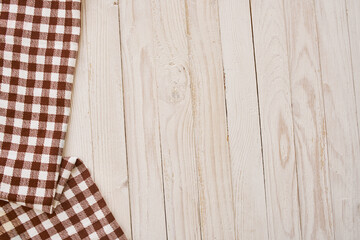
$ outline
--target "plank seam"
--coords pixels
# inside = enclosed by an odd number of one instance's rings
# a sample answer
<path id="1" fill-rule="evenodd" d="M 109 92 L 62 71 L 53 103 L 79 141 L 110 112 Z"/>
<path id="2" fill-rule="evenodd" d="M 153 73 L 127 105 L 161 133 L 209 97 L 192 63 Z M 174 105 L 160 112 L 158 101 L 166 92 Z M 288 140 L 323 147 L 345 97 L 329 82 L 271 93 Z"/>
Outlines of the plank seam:
<path id="1" fill-rule="evenodd" d="M 131 235 L 129 240 L 131 240 L 133 237 L 132 213 L 131 208 L 131 193 L 130 189 L 131 187 L 129 173 L 128 154 L 127 143 L 126 124 L 126 120 L 125 101 L 124 80 L 123 61 L 122 56 L 121 39 L 121 35 L 120 12 L 120 4 L 118 4 L 118 11 L 119 33 L 120 50 L 120 54 L 121 58 L 120 57 L 121 63 L 121 77 L 123 97 L 123 106 L 124 126 L 124 130 L 125 150 L 126 162 L 127 170 L 128 190 L 129 206 L 130 212 L 129 210 L 130 216 L 130 231 Z"/>
<path id="2" fill-rule="evenodd" d="M 261 124 L 261 120 L 260 103 L 259 96 L 258 75 L 257 69 L 256 54 L 255 55 L 256 50 L 255 48 L 254 33 L 253 18 L 251 0 L 249 0 L 250 21 L 251 25 L 252 42 L 253 50 L 253 57 L 255 74 L 256 82 L 257 102 L 258 107 L 259 125 L 260 140 L 261 146 L 261 155 L 262 161 L 263 175 L 264 189 L 266 212 L 267 233 L 269 240 L 269 218 L 268 213 L 266 185 L 265 176 L 264 158 L 263 147 L 263 138 Z"/>

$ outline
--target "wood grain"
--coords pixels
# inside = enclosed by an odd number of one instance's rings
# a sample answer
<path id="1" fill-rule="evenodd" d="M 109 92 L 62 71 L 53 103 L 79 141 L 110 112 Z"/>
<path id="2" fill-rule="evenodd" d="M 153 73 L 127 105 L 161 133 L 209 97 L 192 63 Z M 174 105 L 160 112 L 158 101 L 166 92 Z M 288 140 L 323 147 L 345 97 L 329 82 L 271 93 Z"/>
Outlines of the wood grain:
<path id="1" fill-rule="evenodd" d="M 290 76 L 295 142 L 295 151 L 298 173 L 298 179 L 302 234 L 303 239 L 334 239 L 333 228 L 332 205 L 331 199 L 326 136 L 326 129 L 320 68 L 318 44 L 315 13 L 314 5 L 312 1 L 293 0 L 284 2 L 284 12 L 286 20 L 288 45 Z"/>
<path id="2" fill-rule="evenodd" d="M 351 59 L 350 45 L 345 1 L 339 1 L 335 0 L 329 1 L 320 0 L 315 1 L 319 40 L 319 44 L 323 85 L 327 133 L 332 198 L 334 221 L 335 239 L 358 239 L 360 199 L 359 196 L 360 189 L 358 185 L 360 173 L 360 148 L 357 121 L 356 120 L 356 110 Z"/>
<path id="3" fill-rule="evenodd" d="M 159 116 L 160 121 L 161 145 L 163 167 L 164 189 L 166 212 L 166 218 L 168 239 L 200 239 L 199 204 L 197 182 L 197 169 L 195 159 L 195 151 L 193 121 L 189 69 L 187 35 L 185 6 L 184 1 L 180 0 L 171 1 L 163 0 L 153 0 L 152 5 L 153 24 L 154 40 L 154 52 L 156 77 L 158 88 Z"/>
<path id="4" fill-rule="evenodd" d="M 150 1 L 143 1 L 137 0 L 133 1 L 121 0 L 119 5 L 120 13 L 122 63 L 123 69 L 124 101 L 126 136 L 129 176 L 129 183 L 131 207 L 132 235 L 134 240 L 141 239 L 166 239 L 167 235 L 163 188 L 163 179 L 160 144 L 157 90 L 154 56 L 151 5 Z"/>
<path id="5" fill-rule="evenodd" d="M 360 88 L 360 47 L 360 1 L 354 0 L 346 0 L 347 6 L 348 26 L 349 30 L 350 46 L 351 48 L 352 64 L 353 77 L 355 96 L 357 108 L 357 114 L 358 128 L 360 132 Z"/>
<path id="6" fill-rule="evenodd" d="M 232 177 L 234 201 L 236 239 L 267 239 L 268 234 L 267 227 L 264 181 L 262 158 L 259 119 L 256 79 L 254 61 L 251 22 L 249 0 L 243 0 L 240 1 L 236 0 L 231 1 L 219 0 L 219 12 L 226 90 L 226 98 L 228 122 L 229 142 L 232 167 Z"/>
<path id="7" fill-rule="evenodd" d="M 130 218 L 128 184 L 125 144 L 122 93 L 121 64 L 118 13 L 117 7 L 109 0 L 102 1 L 88 0 L 83 5 L 83 28 L 79 62 L 81 76 L 74 81 L 79 81 L 74 92 L 75 96 L 73 107 L 75 123 L 71 122 L 69 131 L 76 131 L 72 136 L 82 136 L 69 142 L 71 146 L 71 155 L 79 156 L 72 146 L 78 146 L 89 153 L 79 155 L 86 163 L 91 162 L 92 174 L 94 180 L 104 196 L 110 209 L 128 237 L 131 237 L 130 226 Z M 85 95 L 77 95 L 81 91 Z M 79 91 L 83 86 L 84 90 Z"/>
<path id="8" fill-rule="evenodd" d="M 347 6 L 348 25 L 349 29 L 349 33 L 352 61 L 352 66 L 353 78 L 355 97 L 357 109 L 357 119 L 358 135 L 360 138 L 360 66 L 360 5 L 360 1 L 354 0 L 346 0 Z M 359 206 L 360 192 L 358 189 L 354 194 L 356 199 L 354 207 L 354 226 L 355 230 L 354 235 L 359 239 L 360 233 L 360 210 Z M 360 181 L 360 177 L 359 170 L 357 170 L 356 176 L 353 182 L 356 186 Z M 355 163 L 355 168 L 358 169 L 360 168 L 358 159 Z"/>
<path id="9" fill-rule="evenodd" d="M 129 239 L 360 239 L 360 135 L 360 2 L 356 0 L 203 0 L 150 0 L 88 0 L 82 2 L 82 31 L 73 92 L 72 109 L 64 154 L 68 156 L 79 156 L 87 165 L 113 213 Z"/>
<path id="10" fill-rule="evenodd" d="M 265 176 L 265 180 L 268 220 L 269 239 L 300 239 L 301 235 L 298 196 L 297 175 L 295 158 L 294 139 L 289 73 L 287 41 L 283 1 L 279 0 L 255 0 L 251 2 L 255 52 L 258 84 L 260 110 Z"/>
<path id="11" fill-rule="evenodd" d="M 188 33 L 189 55 L 189 72 L 191 80 L 192 98 L 194 122 L 196 151 L 196 159 L 198 171 L 201 229 L 203 239 L 234 239 L 235 235 L 234 230 L 234 217 L 232 191 L 231 176 L 231 165 L 228 149 L 226 119 L 225 97 L 219 26 L 217 1 L 197 1 L 187 0 L 186 3 Z"/>

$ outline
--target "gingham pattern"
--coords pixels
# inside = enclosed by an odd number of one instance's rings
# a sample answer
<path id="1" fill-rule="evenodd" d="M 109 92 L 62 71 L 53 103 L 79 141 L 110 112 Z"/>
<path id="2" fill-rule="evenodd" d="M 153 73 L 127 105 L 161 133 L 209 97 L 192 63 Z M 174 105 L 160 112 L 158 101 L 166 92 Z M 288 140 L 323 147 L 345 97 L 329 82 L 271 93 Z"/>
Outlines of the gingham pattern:
<path id="1" fill-rule="evenodd" d="M 82 162 L 75 158 L 63 159 L 63 163 L 64 171 L 71 172 L 69 178 L 62 194 L 59 200 L 59 206 L 56 207 L 53 214 L 39 213 L 29 208 L 6 202 L 0 200 L 0 239 L 31 239 L 35 240 L 52 239 L 116 239 L 126 240 L 125 236 L 107 206 L 98 189 L 92 180 L 88 171 Z"/>
<path id="2" fill-rule="evenodd" d="M 0 0 L 0 197 L 0 239 L 127 239 L 116 222 L 84 164 L 78 158 L 61 158 L 70 110 L 71 92 L 80 32 L 80 0 Z"/>
<path id="3" fill-rule="evenodd" d="M 35 0 L 1 0 L 0 31 L 0 73 L 1 77 L 0 98 L 0 198 L 18 203 L 44 211 L 51 212 L 52 202 L 54 196 L 65 135 L 70 109 L 70 99 L 80 32 L 80 0 L 55 0 L 51 1 Z"/>

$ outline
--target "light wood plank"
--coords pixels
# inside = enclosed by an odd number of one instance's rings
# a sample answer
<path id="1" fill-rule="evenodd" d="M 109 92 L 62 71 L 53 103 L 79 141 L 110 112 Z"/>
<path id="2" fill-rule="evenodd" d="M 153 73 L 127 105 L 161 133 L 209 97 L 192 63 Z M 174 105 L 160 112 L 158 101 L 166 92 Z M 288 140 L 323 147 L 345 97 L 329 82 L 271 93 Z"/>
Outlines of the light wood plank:
<path id="1" fill-rule="evenodd" d="M 123 103 L 121 69 L 121 59 L 120 48 L 118 8 L 112 0 L 87 0 L 85 4 L 85 12 L 87 15 L 87 37 L 91 42 L 87 46 L 88 56 L 89 82 L 89 93 L 90 115 L 94 164 L 94 179 L 108 203 L 110 209 L 127 236 L 131 237 L 130 217 L 128 183 L 124 126 Z"/>
<path id="2" fill-rule="evenodd" d="M 235 221 L 236 239 L 267 239 L 268 235 L 267 226 L 264 181 L 262 158 L 258 108 L 253 46 L 249 0 L 234 0 L 230 1 L 224 0 L 219 0 L 219 10 L 224 67 L 226 90 L 226 97 L 230 151 L 232 166 L 232 177 L 235 213 Z"/>
<path id="3" fill-rule="evenodd" d="M 124 101 L 127 149 L 128 157 L 129 179 L 131 210 L 133 239 L 167 239 L 164 201 L 160 142 L 159 123 L 157 97 L 157 85 L 155 71 L 153 40 L 154 36 L 152 22 L 151 1 L 144 1 L 136 0 L 132 1 L 124 0 L 120 0 L 119 8 L 120 12 L 121 46 L 123 66 Z"/>
<path id="4" fill-rule="evenodd" d="M 324 95 L 324 99 L 328 141 L 328 145 L 330 174 L 334 220 L 335 239 L 359 239 L 359 215 L 360 201 L 359 194 L 360 190 L 359 186 L 360 166 L 360 148 L 357 121 L 356 120 L 356 111 L 352 70 L 351 63 L 350 45 L 345 1 L 331 0 L 315 0 L 319 40 L 319 44 Z"/>
<path id="5" fill-rule="evenodd" d="M 93 166 L 92 175 L 113 214 L 127 236 L 131 239 L 130 215 L 125 143 L 121 68 L 118 9 L 114 2 L 109 0 L 102 1 L 94 0 L 88 0 L 83 3 L 83 28 L 79 62 L 81 76 L 74 92 L 74 106 L 72 119 L 81 126 L 73 132 L 82 138 L 73 138 L 77 143 L 69 141 L 72 146 L 78 146 L 84 143 L 89 145 L 85 147 L 76 149 L 84 149 L 89 152 L 84 158 L 92 156 Z M 76 127 L 71 125 L 70 131 Z M 74 149 L 74 155 L 78 156 Z"/>
<path id="6" fill-rule="evenodd" d="M 360 132 L 360 1 L 356 0 L 346 0 L 347 4 L 348 22 L 350 42 L 351 46 L 352 66 L 355 97 L 357 108 L 357 119 L 358 131 Z M 356 200 L 354 207 L 354 223 L 355 233 L 354 233 L 357 238 L 360 238 L 360 214 L 359 207 L 360 191 L 356 191 L 354 196 Z M 360 178 L 359 170 L 358 170 L 354 180 L 355 186 L 359 186 Z M 359 159 L 357 159 L 355 168 L 360 169 L 359 163 Z M 360 138 L 360 133 L 357 134 Z"/>
<path id="7" fill-rule="evenodd" d="M 264 164 L 269 234 L 269 239 L 300 239 L 301 235 L 297 183 L 297 175 L 295 157 L 293 125 L 291 102 L 291 93 L 289 77 L 289 72 L 286 29 L 283 1 L 279 0 L 255 0 L 251 2 L 254 39 L 258 84 L 260 111 L 262 135 Z"/>
<path id="8" fill-rule="evenodd" d="M 88 81 L 89 77 L 87 44 L 88 42 L 86 31 L 87 27 L 87 15 L 85 12 L 85 4 L 82 4 L 81 17 L 81 32 L 80 36 L 79 49 L 75 71 L 74 81 L 72 93 L 71 110 L 63 155 L 66 156 L 76 156 L 80 158 L 88 168 L 93 176 L 93 165 L 92 138 L 90 118 L 89 93 L 89 86 Z"/>
<path id="9" fill-rule="evenodd" d="M 189 71 L 188 49 L 186 27 L 186 20 L 185 5 L 183 0 L 176 0 L 172 1 L 164 0 L 154 0 L 152 4 L 154 43 L 154 50 L 156 78 L 158 86 L 159 116 L 160 121 L 161 143 L 162 158 L 163 162 L 164 187 L 168 239 L 200 239 L 199 207 L 197 181 L 197 171 L 195 159 L 195 149 L 193 131 L 193 120 Z"/>
<path id="10" fill-rule="evenodd" d="M 225 96 L 219 27 L 218 9 L 217 1 L 205 0 L 207 1 L 198 1 L 186 0 L 186 4 L 188 31 L 189 57 L 190 62 L 189 67 L 189 71 L 191 82 L 195 137 L 196 151 L 196 159 L 198 170 L 201 227 L 202 235 L 202 239 L 234 239 L 235 235 L 234 230 L 234 219 L 231 178 L 231 164 L 228 149 L 226 121 Z"/>
<path id="11" fill-rule="evenodd" d="M 358 128 L 360 128 L 360 66 L 360 10 L 360 1 L 356 0 L 346 0 L 347 4 L 347 11 L 348 21 L 349 33 L 351 48 L 352 64 L 353 78 L 354 84 L 355 96 L 357 103 L 357 114 Z"/>
<path id="12" fill-rule="evenodd" d="M 316 21 L 314 5 L 312 1 L 295 0 L 291 1 L 284 1 L 285 7 L 284 13 L 286 18 L 289 60 L 293 113 L 296 159 L 297 163 L 298 175 L 299 197 L 301 209 L 301 217 L 302 237 L 305 239 L 333 239 L 334 235 L 329 174 L 326 135 L 326 130 L 319 57 L 318 43 L 316 27 Z"/>

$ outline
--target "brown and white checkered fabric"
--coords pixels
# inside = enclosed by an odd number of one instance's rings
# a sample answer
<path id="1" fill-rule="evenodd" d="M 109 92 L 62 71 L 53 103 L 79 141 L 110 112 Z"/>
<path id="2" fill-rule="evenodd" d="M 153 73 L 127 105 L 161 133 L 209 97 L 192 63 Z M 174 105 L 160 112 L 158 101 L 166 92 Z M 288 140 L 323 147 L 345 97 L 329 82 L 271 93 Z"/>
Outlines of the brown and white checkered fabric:
<path id="1" fill-rule="evenodd" d="M 83 163 L 78 158 L 64 158 L 62 162 L 62 169 L 64 178 L 59 182 L 60 187 L 57 192 L 58 199 L 55 200 L 58 206 L 54 210 L 53 214 L 44 213 L 40 213 L 30 208 L 21 206 L 3 201 L 0 201 L 0 239 L 32 239 L 36 240 L 51 239 L 115 239 L 126 240 L 125 236 L 112 215 L 94 182 L 92 180 L 88 171 Z M 66 183 L 65 187 L 62 183 Z"/>
<path id="2" fill-rule="evenodd" d="M 70 110 L 71 93 L 80 33 L 80 0 L 0 0 L 0 7 L 0 194 L 0 239 L 125 239 L 125 236 L 110 212 L 84 164 L 77 158 L 62 158 L 62 152 Z"/>

